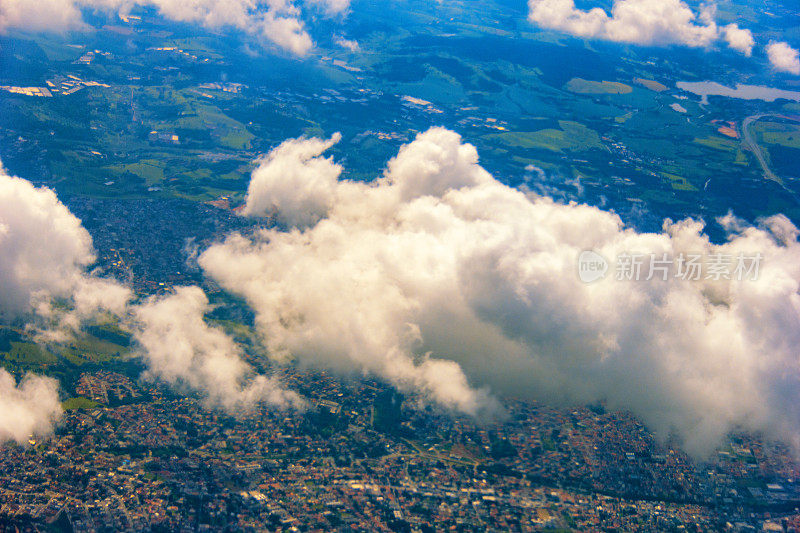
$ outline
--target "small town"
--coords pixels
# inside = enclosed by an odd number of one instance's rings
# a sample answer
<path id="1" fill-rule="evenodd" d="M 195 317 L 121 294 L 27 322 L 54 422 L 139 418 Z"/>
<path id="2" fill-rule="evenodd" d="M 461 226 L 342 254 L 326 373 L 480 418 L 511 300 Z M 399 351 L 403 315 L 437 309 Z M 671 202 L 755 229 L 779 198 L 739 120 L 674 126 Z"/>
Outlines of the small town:
<path id="1" fill-rule="evenodd" d="M 323 531 L 338 527 L 354 531 L 555 531 L 566 528 L 588 531 L 794 531 L 800 526 L 798 469 L 786 449 L 745 437 L 735 438 L 711 460 L 696 464 L 680 450 L 661 444 L 629 414 L 604 412 L 602 408 L 554 409 L 522 402 L 508 405 L 508 423 L 480 425 L 417 406 L 375 381 L 343 381 L 324 373 L 299 373 L 287 368 L 277 370 L 280 377 L 308 394 L 311 406 L 303 413 L 259 409 L 233 416 L 204 407 L 202 399 L 181 397 L 158 385 L 106 371 L 82 374 L 75 389 L 82 401 L 72 401 L 53 437 L 0 449 L 0 523 L 14 530 L 58 528 L 76 531 L 203 531 L 230 530 Z"/>

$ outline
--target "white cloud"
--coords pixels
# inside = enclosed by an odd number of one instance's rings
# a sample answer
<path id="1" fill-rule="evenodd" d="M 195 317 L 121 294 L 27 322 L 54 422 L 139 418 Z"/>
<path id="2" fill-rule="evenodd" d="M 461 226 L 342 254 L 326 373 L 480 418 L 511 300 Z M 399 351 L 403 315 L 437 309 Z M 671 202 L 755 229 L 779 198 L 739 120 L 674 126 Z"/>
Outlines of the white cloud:
<path id="1" fill-rule="evenodd" d="M 438 197 L 450 190 L 489 184 L 494 182 L 492 176 L 479 165 L 477 150 L 471 144 L 462 144 L 459 137 L 452 132 L 442 128 L 433 128 L 423 135 L 419 135 L 413 143 L 401 147 L 397 156 L 389 161 L 382 185 L 389 185 L 398 192 L 403 200 L 411 200 L 418 197 L 427 196 Z"/>
<path id="2" fill-rule="evenodd" d="M 79 4 L 85 5 L 96 8 L 109 8 L 118 10 L 125 15 L 136 5 L 149 5 L 157 8 L 160 14 L 171 20 L 186 22 L 196 22 L 210 28 L 218 28 L 226 26 L 231 26 L 244 29 L 251 19 L 251 13 L 256 6 L 256 2 L 249 0 L 137 0 L 133 1 L 119 0 L 77 0 Z"/>
<path id="3" fill-rule="evenodd" d="M 287 0 L 46 0 L 33 2 L 25 0 L 0 0 L 0 33 L 11 27 L 34 31 L 61 31 L 85 28 L 80 9 L 92 9 L 106 11 L 117 11 L 121 14 L 126 14 L 135 6 L 151 6 L 156 8 L 162 16 L 175 21 L 199 24 L 210 29 L 234 28 L 254 36 L 266 43 L 272 43 L 299 56 L 307 54 L 313 47 L 313 42 L 305 27 L 300 10 L 295 4 Z M 332 10 L 344 2 L 332 0 L 323 4 Z"/>
<path id="4" fill-rule="evenodd" d="M 138 305 L 130 305 L 132 290 L 112 280 L 97 277 L 86 271 L 95 259 L 90 235 L 50 189 L 35 187 L 26 180 L 8 175 L 0 164 L 0 310 L 4 320 L 33 319 L 34 331 L 39 341 L 64 341 L 100 311 L 109 312 L 124 320 L 134 331 L 150 373 L 172 384 L 181 383 L 206 393 L 209 403 L 233 411 L 246 408 L 260 402 L 286 407 L 301 407 L 303 402 L 295 393 L 283 389 L 276 380 L 265 376 L 249 376 L 251 369 L 241 358 L 241 349 L 221 329 L 209 326 L 202 318 L 209 305 L 205 294 L 197 287 L 178 288 L 173 295 L 149 299 Z M 29 376 L 15 389 L 12 377 L 0 370 L 0 440 L 11 438 L 18 440 L 45 429 L 58 411 L 56 383 L 46 378 Z"/>
<path id="5" fill-rule="evenodd" d="M 753 47 L 755 43 L 751 30 L 745 29 L 741 29 L 735 24 L 730 24 L 722 28 L 725 40 L 731 48 L 740 52 L 749 57 L 751 56 Z"/>
<path id="6" fill-rule="evenodd" d="M 756 228 L 724 220 L 731 234 L 729 243 L 712 245 L 698 222 L 665 223 L 664 232 L 649 234 L 627 229 L 616 215 L 590 206 L 558 203 L 504 186 L 478 165 L 476 151 L 452 132 L 438 128 L 419 135 L 390 162 L 384 176 L 370 184 L 339 181 L 326 214 L 316 225 L 300 230 L 264 229 L 252 236 L 233 235 L 201 254 L 199 262 L 204 271 L 228 290 L 245 298 L 254 309 L 263 341 L 274 356 L 339 370 L 374 374 L 449 407 L 471 413 L 493 408 L 491 393 L 570 403 L 605 401 L 609 407 L 633 410 L 661 437 L 675 431 L 690 452 L 705 453 L 733 426 L 769 431 L 791 440 L 800 437 L 800 368 L 795 348 L 800 341 L 800 249 L 795 228 L 783 217 L 772 217 Z M 589 285 L 577 279 L 577 255 L 589 248 L 611 259 L 623 252 L 729 254 L 760 252 L 764 256 L 758 281 L 684 281 L 677 279 L 625 282 L 609 278 Z"/>
<path id="7" fill-rule="evenodd" d="M 308 3 L 317 5 L 323 9 L 328 15 L 335 15 L 347 12 L 350 6 L 350 0 L 308 0 Z"/>
<path id="8" fill-rule="evenodd" d="M 256 25 L 257 31 L 253 32 L 253 28 L 248 25 L 248 30 L 290 52 L 296 55 L 301 56 L 305 55 L 312 49 L 314 44 L 310 36 L 305 29 L 304 23 L 296 17 L 288 16 L 277 16 L 272 12 L 268 12 L 256 20 Z"/>
<path id="9" fill-rule="evenodd" d="M 360 51 L 360 47 L 359 43 L 355 40 L 350 40 L 343 37 L 339 35 L 335 35 L 333 40 L 336 45 L 348 50 L 351 52 L 356 52 Z"/>
<path id="10" fill-rule="evenodd" d="M 327 213 L 333 197 L 342 168 L 330 159 L 320 155 L 340 140 L 341 136 L 337 133 L 327 140 L 301 138 L 286 141 L 257 161 L 258 167 L 253 171 L 246 198 L 246 202 L 242 214 L 246 216 L 258 216 L 275 215 L 282 224 L 301 227 L 314 224 Z"/>
<path id="11" fill-rule="evenodd" d="M 0 312 L 3 320 L 14 319 L 31 312 L 36 301 L 47 294 L 69 297 L 87 280 L 81 276 L 84 266 L 92 261 L 91 240 L 76 218 L 60 203 L 53 192 L 47 189 L 37 189 L 30 182 L 8 175 L 0 162 Z M 44 435 L 50 433 L 61 412 L 56 381 L 29 373 L 17 387 L 13 377 L 5 369 L 0 369 L 0 441 L 12 440 L 23 443 L 32 435 Z"/>
<path id="12" fill-rule="evenodd" d="M 148 368 L 147 374 L 176 386 L 185 386 L 203 393 L 209 405 L 220 407 L 231 412 L 247 409 L 260 402 L 283 408 L 301 408 L 305 403 L 296 393 L 284 389 L 276 379 L 261 375 L 253 376 L 252 368 L 243 360 L 240 347 L 221 329 L 205 322 L 204 315 L 209 309 L 208 299 L 199 287 L 177 287 L 172 294 L 160 297 L 152 297 L 140 305 L 132 307 L 134 337 L 141 346 L 142 356 Z"/>
<path id="13" fill-rule="evenodd" d="M 720 29 L 714 21 L 714 8 L 706 4 L 697 14 L 683 0 L 614 0 L 610 15 L 600 7 L 586 11 L 577 9 L 573 0 L 529 0 L 529 20 L 541 27 L 565 32 L 578 37 L 647 45 L 661 45 L 678 44 L 694 47 L 707 47 L 720 38 Z M 752 47 L 750 31 L 740 29 L 735 25 L 730 25 L 722 29 L 725 39 L 731 47 L 746 54 Z"/>
<path id="14" fill-rule="evenodd" d="M 85 28 L 80 11 L 73 2 L 64 0 L 0 0 L 0 34 L 10 28 L 20 28 L 32 31 L 53 31 L 58 32 Z"/>
<path id="15" fill-rule="evenodd" d="M 0 369 L 0 441 L 12 440 L 23 444 L 32 436 L 43 436 L 52 432 L 54 423 L 58 421 L 61 415 L 61 408 L 58 396 L 58 384 L 54 379 L 28 374 L 17 386 L 13 376 L 4 369 Z"/>
<path id="16" fill-rule="evenodd" d="M 122 3 L 121 10 L 129 9 L 134 4 L 155 6 L 163 16 L 172 20 L 199 23 L 208 28 L 219 28 L 232 27 L 253 35 L 264 42 L 270 42 L 299 56 L 307 54 L 313 46 L 313 42 L 300 18 L 300 11 L 292 2 L 285 0 L 137 0 Z M 95 6 L 99 3 L 108 5 L 108 0 L 76 0 Z"/>
<path id="17" fill-rule="evenodd" d="M 77 326 L 77 322 L 100 310 L 122 313 L 131 295 L 130 291 L 111 280 L 105 280 L 87 274 L 85 269 L 95 261 L 91 238 L 80 222 L 58 199 L 52 189 L 36 188 L 26 180 L 8 175 L 0 165 L 0 312 L 5 320 L 16 318 L 34 311 L 65 325 Z M 69 310 L 56 309 L 50 304 L 54 298 L 69 300 L 72 306 Z"/>
<path id="18" fill-rule="evenodd" d="M 800 75 L 800 60 L 798 50 L 791 47 L 785 42 L 772 42 L 767 46 L 767 51 L 770 62 L 776 70 L 791 73 L 796 75 Z"/>

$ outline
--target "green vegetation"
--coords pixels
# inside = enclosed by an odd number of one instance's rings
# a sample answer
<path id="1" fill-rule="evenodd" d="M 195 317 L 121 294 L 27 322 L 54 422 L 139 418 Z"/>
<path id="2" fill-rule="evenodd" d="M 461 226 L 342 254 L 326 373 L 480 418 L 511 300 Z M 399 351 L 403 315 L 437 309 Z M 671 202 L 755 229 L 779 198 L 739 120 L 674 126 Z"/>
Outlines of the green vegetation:
<path id="1" fill-rule="evenodd" d="M 624 115 L 615 117 L 615 122 L 620 124 L 624 123 L 628 120 L 633 117 L 636 112 L 637 111 L 630 111 Z"/>
<path id="2" fill-rule="evenodd" d="M 658 92 L 662 92 L 668 89 L 664 84 L 654 80 L 638 78 L 634 78 L 633 81 L 653 91 Z"/>
<path id="3" fill-rule="evenodd" d="M 734 159 L 734 164 L 745 166 L 749 165 L 749 162 L 743 150 L 739 149 L 736 154 L 735 161 Z"/>
<path id="4" fill-rule="evenodd" d="M 792 125 L 765 123 L 764 128 L 760 132 L 762 141 L 767 144 L 771 144 L 780 145 L 789 148 L 800 148 L 800 126 Z"/>
<path id="5" fill-rule="evenodd" d="M 73 397 L 63 401 L 61 405 L 63 410 L 86 410 L 91 409 L 99 405 L 99 403 L 84 397 Z"/>
<path id="6" fill-rule="evenodd" d="M 506 146 L 514 148 L 541 149 L 557 152 L 568 151 L 583 151 L 602 147 L 599 136 L 597 132 L 579 123 L 570 121 L 561 120 L 557 122 L 561 129 L 546 129 L 529 132 L 511 132 L 487 135 L 488 139 L 498 141 Z"/>
<path id="7" fill-rule="evenodd" d="M 714 78 L 703 66 L 681 71 L 673 61 L 655 65 L 634 53 L 622 60 L 554 33 L 463 19 L 463 9 L 452 8 L 433 15 L 417 8 L 404 11 L 404 24 L 371 29 L 358 38 L 365 53 L 355 54 L 322 43 L 320 60 L 299 63 L 279 57 L 253 58 L 220 36 L 154 31 L 145 47 L 135 32 L 125 32 L 141 50 L 121 50 L 105 36 L 125 29 L 122 25 L 97 35 L 97 45 L 55 35 L 32 36 L 13 56 L 35 70 L 31 85 L 69 74 L 110 86 L 85 87 L 73 95 L 39 98 L 5 95 L 0 101 L 0 125 L 22 138 L 3 160 L 19 174 L 39 176 L 40 168 L 19 168 L 26 142 L 36 146 L 42 168 L 63 195 L 125 199 L 176 197 L 202 203 L 228 195 L 234 205 L 242 199 L 254 158 L 287 138 L 343 132 L 343 141 L 329 152 L 345 168 L 343 179 L 373 180 L 398 147 L 432 125 L 453 129 L 478 148 L 482 166 L 511 186 L 530 178 L 526 165 L 541 167 L 547 176 L 586 175 L 584 199 L 591 204 L 601 197 L 618 206 L 646 198 L 654 217 L 698 215 L 710 220 L 730 209 L 747 218 L 779 211 L 791 216 L 800 211 L 783 193 L 767 188 L 741 190 L 742 184 L 754 185 L 762 175 L 754 158 L 742 148 L 742 141 L 719 136 L 716 125 L 754 114 L 755 103 L 717 97 L 701 107 L 694 97 L 679 101 L 688 114 L 674 113 L 674 80 Z M 775 174 L 793 176 L 800 147 L 796 126 L 774 116 L 751 125 Z M 114 356 L 122 347 L 89 357 L 79 349 L 56 349 L 56 357 L 75 365 Z M 759 113 L 797 115 L 800 104 L 758 102 Z M 100 54 L 89 64 L 72 63 L 89 49 L 108 50 L 116 60 Z M 417 34 L 407 28 L 413 25 L 440 25 L 444 20 L 447 27 Z M 402 94 L 430 101 L 432 106 L 404 104 Z M 490 19 L 496 19 L 491 3 L 477 3 Z M 709 184 L 702 205 L 691 193 Z M 386 14 L 377 8 L 370 15 L 381 21 Z M 176 47 L 156 52 L 152 47 Z"/>
<path id="8" fill-rule="evenodd" d="M 82 334 L 75 339 L 62 343 L 37 344 L 25 335 L 8 328 L 0 328 L 0 365 L 16 373 L 39 372 L 46 368 L 49 374 L 63 377 L 79 371 L 81 367 L 122 362 L 122 356 L 129 351 L 130 338 L 128 334 L 118 329 L 117 325 L 109 323 L 97 326 L 89 326 L 86 333 Z"/>
<path id="9" fill-rule="evenodd" d="M 123 353 L 127 351 L 127 347 L 89 335 L 84 335 L 64 345 L 58 346 L 59 354 L 74 362 L 80 361 L 98 363 L 110 361 L 120 357 Z"/>
<path id="10" fill-rule="evenodd" d="M 510 457 L 514 457 L 518 455 L 518 452 L 511 442 L 505 438 L 498 438 L 494 435 L 490 435 L 490 456 L 496 460 Z"/>
<path id="11" fill-rule="evenodd" d="M 625 84 L 617 82 L 605 81 L 593 81 L 580 78 L 573 78 L 567 83 L 566 88 L 568 91 L 580 94 L 627 94 L 632 92 L 632 88 Z"/>
<path id="12" fill-rule="evenodd" d="M 123 177 L 129 173 L 139 177 L 144 178 L 148 185 L 152 185 L 162 182 L 165 176 L 164 171 L 165 166 L 164 162 L 152 159 L 147 159 L 136 163 L 120 164 L 104 167 L 102 169 L 109 173 L 109 177 L 113 177 L 118 179 Z"/>
<path id="13" fill-rule="evenodd" d="M 32 35 L 32 39 L 44 52 L 50 61 L 72 61 L 78 58 L 86 51 L 84 46 L 66 43 L 61 39 L 47 33 L 37 33 Z"/>
<path id="14" fill-rule="evenodd" d="M 252 140 L 256 137 L 245 129 L 237 129 L 221 137 L 220 136 L 220 141 L 223 145 L 232 149 L 242 150 L 243 149 L 250 149 Z"/>
<path id="15" fill-rule="evenodd" d="M 697 191 L 698 189 L 694 186 L 684 177 L 673 174 L 665 173 L 661 173 L 662 176 L 670 180 L 670 183 L 673 189 L 681 191 Z"/>
<path id="16" fill-rule="evenodd" d="M 715 150 L 726 151 L 733 151 L 737 150 L 739 146 L 739 142 L 728 138 L 714 135 L 703 138 L 695 138 L 693 142 Z"/>
<path id="17" fill-rule="evenodd" d="M 56 363 L 57 357 L 37 344 L 29 342 L 11 342 L 11 350 L 6 354 L 5 358 L 9 361 L 27 366 L 46 365 Z"/>
<path id="18" fill-rule="evenodd" d="M 402 421 L 402 410 L 403 396 L 391 389 L 380 394 L 374 401 L 372 412 L 372 422 L 373 428 L 379 431 L 390 434 L 397 434 L 400 429 L 400 425 Z"/>
<path id="19" fill-rule="evenodd" d="M 174 47 L 189 53 L 199 53 L 206 57 L 214 59 L 222 59 L 223 55 L 218 52 L 214 44 L 213 39 L 206 37 L 191 37 L 187 38 L 181 38 L 171 39 L 166 42 L 164 46 Z"/>
<path id="20" fill-rule="evenodd" d="M 542 448 L 546 451 L 552 451 L 556 450 L 556 445 L 555 443 L 550 437 L 542 435 L 541 438 Z"/>

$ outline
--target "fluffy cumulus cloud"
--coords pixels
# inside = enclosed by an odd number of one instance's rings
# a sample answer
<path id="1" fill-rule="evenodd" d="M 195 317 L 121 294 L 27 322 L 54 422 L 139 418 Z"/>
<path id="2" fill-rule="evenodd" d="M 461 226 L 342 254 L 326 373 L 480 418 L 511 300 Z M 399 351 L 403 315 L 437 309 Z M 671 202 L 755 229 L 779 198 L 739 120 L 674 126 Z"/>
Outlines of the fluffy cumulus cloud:
<path id="1" fill-rule="evenodd" d="M 256 28 L 259 36 L 267 41 L 272 42 L 280 47 L 300 56 L 307 54 L 309 50 L 313 47 L 313 41 L 305 29 L 303 22 L 296 17 L 275 15 L 273 12 L 268 12 L 262 17 L 258 19 Z"/>
<path id="2" fill-rule="evenodd" d="M 35 318 L 38 337 L 49 340 L 62 340 L 80 327 L 80 323 L 102 311 L 123 314 L 131 295 L 129 290 L 113 281 L 96 277 L 86 271 L 94 261 L 92 240 L 77 218 L 60 202 L 52 190 L 36 187 L 26 180 L 9 175 L 0 164 L 0 318 L 5 322 Z M 9 373 L 0 369 L 0 441 L 11 440 L 24 443 L 31 435 L 47 434 L 61 414 L 57 381 L 42 376 L 28 375 L 17 385 Z"/>
<path id="3" fill-rule="evenodd" d="M 113 280 L 97 277 L 87 270 L 95 260 L 91 238 L 78 219 L 58 199 L 51 189 L 36 187 L 24 179 L 8 175 L 0 164 L 0 318 L 5 322 L 19 320 L 30 323 L 39 341 L 64 341 L 101 312 L 114 314 L 134 331 L 149 374 L 172 384 L 179 384 L 199 391 L 207 396 L 209 404 L 235 412 L 261 402 L 282 407 L 302 407 L 303 401 L 294 393 L 283 389 L 274 378 L 252 375 L 252 369 L 243 361 L 240 347 L 220 329 L 205 324 L 203 317 L 209 303 L 202 290 L 196 287 L 179 288 L 169 296 L 149 299 L 139 304 L 133 304 L 131 290 Z M 0 441 L 11 439 L 22 442 L 32 434 L 48 433 L 60 412 L 56 381 L 31 374 L 17 386 L 12 376 L 0 369 Z"/>
<path id="4" fill-rule="evenodd" d="M 340 47 L 355 53 L 360 51 L 360 46 L 358 42 L 359 41 L 347 39 L 339 35 L 335 35 L 333 39 L 334 44 Z"/>
<path id="5" fill-rule="evenodd" d="M 333 162 L 331 158 L 320 157 L 322 153 L 339 141 L 341 137 L 338 133 L 327 140 L 302 138 L 289 140 L 284 142 L 258 161 L 258 166 L 252 174 L 242 214 L 246 216 L 259 216 L 274 215 L 281 224 L 302 227 L 315 223 L 327 213 L 342 170 L 341 166 Z"/>
<path id="6" fill-rule="evenodd" d="M 739 28 L 737 24 L 730 24 L 722 28 L 723 36 L 728 45 L 732 48 L 750 57 L 755 43 L 751 30 Z"/>
<path id="7" fill-rule="evenodd" d="M 204 271 L 228 290 L 244 297 L 256 311 L 257 326 L 272 355 L 341 371 L 374 374 L 450 408 L 476 414 L 494 409 L 494 396 L 512 395 L 559 403 L 605 402 L 610 408 L 631 409 L 662 437 L 675 434 L 691 452 L 705 453 L 732 427 L 771 431 L 796 440 L 800 428 L 800 362 L 795 349 L 800 341 L 800 247 L 797 229 L 782 216 L 767 219 L 758 227 L 745 226 L 731 217 L 723 221 L 731 236 L 725 244 L 711 244 L 697 221 L 667 222 L 660 233 L 639 233 L 626 227 L 615 214 L 585 205 L 559 203 L 502 185 L 480 166 L 475 148 L 462 142 L 457 134 L 437 127 L 402 148 L 380 179 L 368 184 L 341 181 L 327 192 L 326 212 L 317 223 L 303 228 L 269 228 L 249 237 L 236 234 L 205 251 L 198 260 Z M 758 279 L 685 280 L 672 276 L 636 282 L 615 279 L 614 267 L 604 279 L 584 284 L 577 274 L 577 259 L 583 250 L 594 250 L 608 259 L 635 253 L 690 257 L 699 253 L 710 266 L 714 257 L 762 254 Z M 327 172 L 332 162 L 312 156 Z M 317 148 L 332 141 L 318 140 Z"/>
<path id="8" fill-rule="evenodd" d="M 101 279 L 85 272 L 94 260 L 91 238 L 81 224 L 58 199 L 51 189 L 34 187 L 29 181 L 8 175 L 0 163 L 0 318 L 5 322 L 35 318 L 40 338 L 61 340 L 80 327 L 80 323 L 103 310 L 123 314 L 130 296 L 130 291 L 112 280 Z M 31 435 L 48 434 L 61 414 L 57 381 L 30 373 L 17 385 L 13 377 L 4 370 L 0 370 L 0 441 L 13 440 L 24 443 Z"/>
<path id="9" fill-rule="evenodd" d="M 297 55 L 306 55 L 314 44 L 304 24 L 301 7 L 288 0 L 36 0 L 0 0 L 0 33 L 10 28 L 19 28 L 32 31 L 64 31 L 85 28 L 81 13 L 82 9 L 113 11 L 126 15 L 134 6 L 151 6 L 157 9 L 162 16 L 175 21 L 199 24 L 210 29 L 234 28 L 244 32 L 266 43 L 272 43 Z M 346 12 L 349 6 L 349 0 L 307 0 L 307 4 L 330 15 Z"/>
<path id="10" fill-rule="evenodd" d="M 768 45 L 767 50 L 769 61 L 776 70 L 793 74 L 800 75 L 800 53 L 797 49 L 793 48 L 786 42 L 773 42 Z"/>
<path id="11" fill-rule="evenodd" d="M 0 368 L 0 442 L 11 440 L 21 443 L 25 442 L 32 436 L 39 436 L 46 435 L 52 431 L 53 425 L 61 417 L 61 409 L 58 394 L 58 386 L 56 381 L 52 379 L 34 375 L 28 375 L 17 385 L 13 377 L 6 371 Z"/>
<path id="12" fill-rule="evenodd" d="M 84 27 L 80 10 L 74 2 L 63 0 L 43 0 L 39 1 L 21 0 L 0 0 L 0 34 L 9 28 L 22 28 L 32 31 L 57 31 L 76 30 Z"/>
<path id="13" fill-rule="evenodd" d="M 284 389 L 276 379 L 262 375 L 254 376 L 252 368 L 243 360 L 240 347 L 222 330 L 205 322 L 204 315 L 209 309 L 209 301 L 200 287 L 178 287 L 169 295 L 151 298 L 133 309 L 133 326 L 135 338 L 139 344 L 150 376 L 180 387 L 186 387 L 204 394 L 210 406 L 222 408 L 230 412 L 245 410 L 259 403 L 263 403 L 284 408 L 301 408 L 305 402 L 295 393 Z"/>
<path id="14" fill-rule="evenodd" d="M 81 224 L 58 199 L 53 191 L 45 188 L 37 188 L 24 179 L 10 176 L 0 169 L 0 291 L 2 295 L 0 307 L 5 318 L 15 317 L 30 310 L 35 295 L 44 292 L 59 296 L 70 296 L 88 265 L 94 261 L 91 238 Z"/>
<path id="15" fill-rule="evenodd" d="M 714 22 L 714 8 L 706 4 L 697 14 L 683 0 L 614 0 L 610 15 L 603 9 L 598 7 L 588 10 L 577 9 L 574 0 L 529 0 L 529 20 L 542 27 L 562 31 L 578 37 L 648 45 L 679 44 L 694 47 L 707 47 L 723 36 L 731 47 L 749 55 L 753 45 L 752 35 L 749 30 L 741 29 L 734 24 L 721 28 Z"/>
<path id="16" fill-rule="evenodd" d="M 91 238 L 80 222 L 58 199 L 51 189 L 37 188 L 26 180 L 8 175 L 0 164 L 0 295 L 0 313 L 4 320 L 12 320 L 34 312 L 58 323 L 59 327 L 52 331 L 59 331 L 64 327 L 74 329 L 79 322 L 102 310 L 122 314 L 131 295 L 130 290 L 111 280 L 101 279 L 85 272 L 95 259 Z M 53 307 L 54 300 L 69 300 L 69 308 L 66 312 L 63 306 Z"/>

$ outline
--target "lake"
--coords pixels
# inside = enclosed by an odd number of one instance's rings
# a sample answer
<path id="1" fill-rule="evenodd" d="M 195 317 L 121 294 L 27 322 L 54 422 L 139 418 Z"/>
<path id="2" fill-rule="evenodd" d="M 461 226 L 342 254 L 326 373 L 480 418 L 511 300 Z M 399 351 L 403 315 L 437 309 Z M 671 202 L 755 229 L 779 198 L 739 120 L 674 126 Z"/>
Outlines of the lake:
<path id="1" fill-rule="evenodd" d="M 708 96 L 722 96 L 750 100 L 760 100 L 772 102 L 778 99 L 785 99 L 800 102 L 800 92 L 773 88 L 764 86 L 737 84 L 735 88 L 728 87 L 713 81 L 704 81 L 702 82 L 679 82 L 675 84 L 678 88 L 691 93 L 702 96 L 703 103 L 706 103 Z"/>

